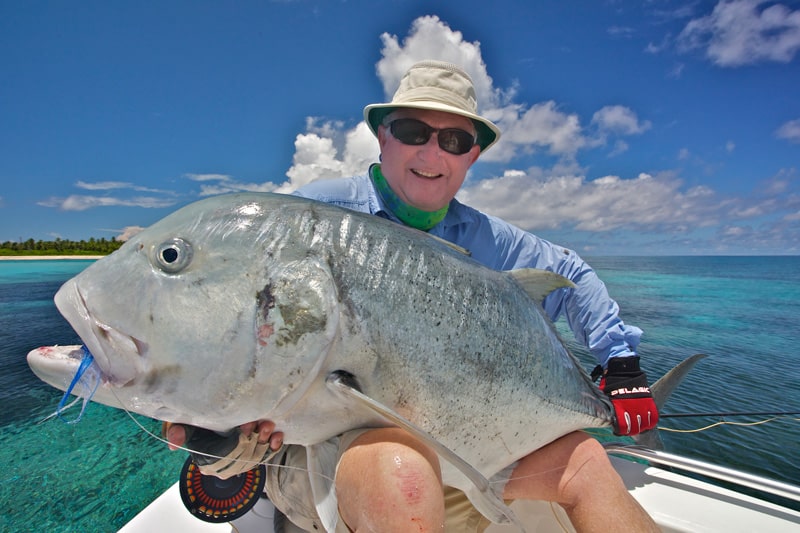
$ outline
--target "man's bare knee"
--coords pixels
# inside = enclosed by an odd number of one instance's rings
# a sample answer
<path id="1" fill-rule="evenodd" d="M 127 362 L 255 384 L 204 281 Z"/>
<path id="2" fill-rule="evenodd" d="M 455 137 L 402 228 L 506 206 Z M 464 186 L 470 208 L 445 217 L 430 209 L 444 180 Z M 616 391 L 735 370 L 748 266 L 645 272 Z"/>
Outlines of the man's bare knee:
<path id="1" fill-rule="evenodd" d="M 394 428 L 371 430 L 358 437 L 343 454 L 339 462 L 336 478 L 336 489 L 341 517 L 352 530 L 408 531 L 412 530 L 429 531 L 439 529 L 444 517 L 443 494 L 438 456 L 404 431 Z"/>
<path id="2" fill-rule="evenodd" d="M 571 505 L 586 486 L 594 488 L 596 483 L 616 476 L 604 450 L 598 442 L 583 432 L 574 432 L 563 437 L 521 459 L 505 488 L 504 497 L 510 499 L 538 499 L 558 502 L 564 505 Z"/>
<path id="3" fill-rule="evenodd" d="M 575 446 L 568 467 L 563 476 L 559 487 L 560 499 L 563 506 L 573 505 L 581 498 L 585 498 L 588 491 L 594 490 L 599 486 L 603 486 L 607 490 L 612 487 L 616 490 L 624 490 L 621 480 L 612 465 L 605 450 L 599 442 L 593 438 L 579 439 L 575 437 L 574 442 Z"/>

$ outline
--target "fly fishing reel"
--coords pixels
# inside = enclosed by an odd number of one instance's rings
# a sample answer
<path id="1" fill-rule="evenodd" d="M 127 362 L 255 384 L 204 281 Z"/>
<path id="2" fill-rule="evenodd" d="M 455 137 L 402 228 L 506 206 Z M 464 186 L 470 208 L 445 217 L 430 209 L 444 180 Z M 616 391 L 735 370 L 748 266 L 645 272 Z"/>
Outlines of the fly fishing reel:
<path id="1" fill-rule="evenodd" d="M 182 501 L 191 514 L 203 521 L 214 523 L 223 523 L 232 521 L 244 515 L 257 503 L 263 492 L 266 479 L 266 469 L 264 465 L 259 465 L 252 469 L 239 475 L 224 479 L 209 475 L 203 475 L 190 455 L 185 462 L 180 474 L 179 487 Z"/>

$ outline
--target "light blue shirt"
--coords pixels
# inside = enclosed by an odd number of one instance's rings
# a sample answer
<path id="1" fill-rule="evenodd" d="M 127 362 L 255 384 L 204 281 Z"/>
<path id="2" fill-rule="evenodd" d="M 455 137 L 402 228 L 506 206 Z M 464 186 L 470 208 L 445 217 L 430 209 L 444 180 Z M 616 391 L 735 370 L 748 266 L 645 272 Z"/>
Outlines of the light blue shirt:
<path id="1" fill-rule="evenodd" d="M 545 312 L 554 322 L 563 314 L 575 337 L 587 347 L 601 365 L 606 366 L 608 358 L 634 355 L 642 334 L 642 329 L 624 324 L 618 315 L 619 307 L 609 295 L 605 286 L 590 266 L 573 251 L 551 243 L 495 217 L 483 213 L 453 199 L 443 220 L 428 232 L 469 250 L 473 259 L 494 270 L 509 270 L 521 268 L 537 268 L 555 272 L 569 279 L 577 286 L 573 289 L 559 289 L 550 294 L 544 301 Z M 395 216 L 384 207 L 367 174 L 355 177 L 316 181 L 297 190 L 294 194 L 400 222 Z"/>

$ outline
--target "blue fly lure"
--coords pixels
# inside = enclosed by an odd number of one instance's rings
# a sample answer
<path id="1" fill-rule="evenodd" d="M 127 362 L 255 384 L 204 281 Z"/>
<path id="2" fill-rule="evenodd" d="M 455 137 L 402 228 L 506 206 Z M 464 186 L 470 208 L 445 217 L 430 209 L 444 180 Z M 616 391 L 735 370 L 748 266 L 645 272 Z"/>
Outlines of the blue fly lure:
<path id="1" fill-rule="evenodd" d="M 42 421 L 57 417 L 66 423 L 73 424 L 80 421 L 86 409 L 88 403 L 92 398 L 102 380 L 101 372 L 96 364 L 94 364 L 94 357 L 85 345 L 82 348 L 82 358 L 78 369 L 70 384 L 59 403 L 55 412 Z M 73 420 L 69 420 L 62 414 L 68 409 L 77 403 L 83 398 L 83 402 L 79 415 Z M 72 391 L 80 383 L 83 393 L 71 402 L 67 403 Z"/>

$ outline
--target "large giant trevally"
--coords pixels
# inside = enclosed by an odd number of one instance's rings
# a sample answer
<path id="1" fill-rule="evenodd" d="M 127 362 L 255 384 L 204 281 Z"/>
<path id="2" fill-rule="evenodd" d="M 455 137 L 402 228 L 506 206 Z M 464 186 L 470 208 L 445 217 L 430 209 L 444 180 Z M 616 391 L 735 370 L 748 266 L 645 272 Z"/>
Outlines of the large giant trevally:
<path id="1" fill-rule="evenodd" d="M 55 297 L 56 305 L 94 356 L 103 381 L 93 400 L 165 421 L 184 423 L 221 431 L 252 420 L 271 419 L 284 434 L 284 442 L 313 446 L 349 429 L 399 424 L 425 439 L 441 454 L 445 484 L 463 489 L 480 511 L 495 522 L 515 518 L 485 482 L 522 457 L 573 430 L 610 425 L 611 406 L 561 341 L 539 305 L 546 293 L 571 283 L 550 272 L 531 270 L 499 272 L 483 267 L 458 250 L 426 234 L 376 217 L 305 199 L 273 194 L 238 194 L 207 198 L 181 209 L 130 239 L 125 245 L 64 284 Z M 78 366 L 78 357 L 48 357 L 56 351 L 41 349 L 29 354 L 29 363 L 40 378 L 64 391 Z"/>

